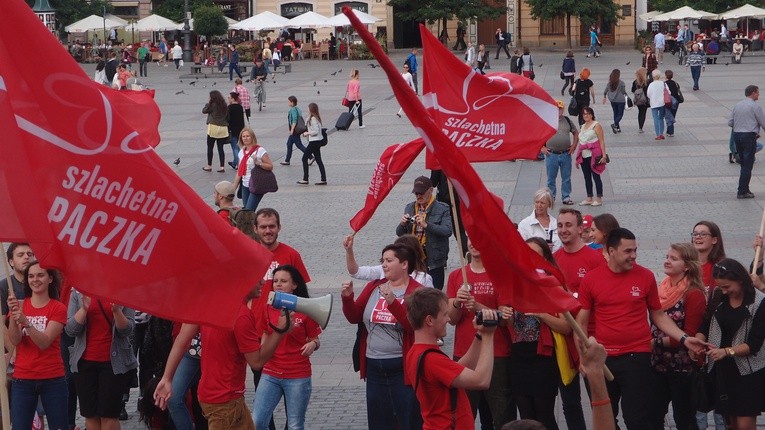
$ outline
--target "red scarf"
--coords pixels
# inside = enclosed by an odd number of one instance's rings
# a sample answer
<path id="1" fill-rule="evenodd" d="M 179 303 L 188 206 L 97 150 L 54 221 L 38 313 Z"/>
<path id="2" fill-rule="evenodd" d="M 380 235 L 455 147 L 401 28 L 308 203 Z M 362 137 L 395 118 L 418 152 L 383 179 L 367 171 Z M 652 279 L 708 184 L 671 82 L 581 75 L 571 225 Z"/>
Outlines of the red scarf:
<path id="1" fill-rule="evenodd" d="M 238 173 L 237 173 L 239 177 L 244 177 L 247 172 L 247 161 L 253 153 L 257 151 L 260 145 L 254 145 L 249 151 L 245 151 L 243 158 L 239 162 L 238 169 Z"/>

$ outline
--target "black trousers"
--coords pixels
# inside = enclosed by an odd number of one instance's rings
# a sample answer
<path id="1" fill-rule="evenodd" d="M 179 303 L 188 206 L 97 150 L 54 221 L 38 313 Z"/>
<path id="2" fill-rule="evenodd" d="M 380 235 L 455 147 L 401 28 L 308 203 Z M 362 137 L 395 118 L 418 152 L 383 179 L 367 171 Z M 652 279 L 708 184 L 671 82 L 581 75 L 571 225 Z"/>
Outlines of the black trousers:
<path id="1" fill-rule="evenodd" d="M 618 356 L 609 356 L 605 363 L 614 375 L 614 380 L 606 383 L 614 417 L 618 415 L 620 402 L 626 429 L 631 430 L 651 430 L 650 419 L 650 411 L 652 394 L 652 369 L 650 363 L 650 353 L 630 353 Z M 595 401 L 603 399 L 592 399 Z"/>

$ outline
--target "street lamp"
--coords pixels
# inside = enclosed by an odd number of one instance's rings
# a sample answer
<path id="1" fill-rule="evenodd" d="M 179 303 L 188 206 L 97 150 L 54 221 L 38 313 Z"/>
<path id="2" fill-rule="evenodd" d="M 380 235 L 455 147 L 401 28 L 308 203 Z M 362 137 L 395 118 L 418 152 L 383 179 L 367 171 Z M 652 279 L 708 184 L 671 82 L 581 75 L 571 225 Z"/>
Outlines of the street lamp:
<path id="1" fill-rule="evenodd" d="M 191 44 L 191 38 L 189 20 L 189 16 L 190 14 L 189 9 L 188 0 L 184 0 L 184 26 L 182 31 L 183 37 L 183 61 L 188 64 L 191 64 L 193 58 Z"/>

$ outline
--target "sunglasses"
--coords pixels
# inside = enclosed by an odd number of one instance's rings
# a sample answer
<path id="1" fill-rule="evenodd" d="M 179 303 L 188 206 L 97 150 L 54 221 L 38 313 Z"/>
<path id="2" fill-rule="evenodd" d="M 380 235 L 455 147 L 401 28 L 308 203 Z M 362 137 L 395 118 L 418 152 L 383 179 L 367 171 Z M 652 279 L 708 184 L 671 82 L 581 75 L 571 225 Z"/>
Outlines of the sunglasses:
<path id="1" fill-rule="evenodd" d="M 712 274 L 713 278 L 720 278 L 720 277 L 725 275 L 726 274 L 731 273 L 730 270 L 723 265 L 718 263 L 713 266 Z"/>

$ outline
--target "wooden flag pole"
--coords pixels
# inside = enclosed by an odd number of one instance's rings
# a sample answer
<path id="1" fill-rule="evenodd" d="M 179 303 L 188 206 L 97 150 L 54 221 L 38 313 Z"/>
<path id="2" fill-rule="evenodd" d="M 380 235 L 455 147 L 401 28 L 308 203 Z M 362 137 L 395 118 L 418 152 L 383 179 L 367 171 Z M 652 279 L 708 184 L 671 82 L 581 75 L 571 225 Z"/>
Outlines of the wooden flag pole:
<path id="1" fill-rule="evenodd" d="M 585 345 L 589 345 L 589 339 L 587 335 L 571 314 L 571 313 L 567 311 L 562 314 L 566 320 L 572 327 L 577 336 L 583 341 Z M 604 375 L 608 381 L 613 381 L 614 377 L 611 371 L 604 364 Z"/>
<path id="2" fill-rule="evenodd" d="M 757 245 L 755 251 L 755 255 L 754 260 L 752 266 L 752 275 L 756 275 L 758 263 L 762 254 L 762 243 Z M 762 238 L 765 227 L 765 211 L 764 209 L 763 214 L 761 221 L 759 232 L 759 236 Z"/>
<path id="3" fill-rule="evenodd" d="M 2 328 L 2 335 L 0 335 L 0 352 L 2 352 L 4 356 L 0 360 L 0 410 L 2 413 L 2 419 L 3 429 L 11 429 L 8 389 L 7 378 L 7 364 L 5 358 L 5 334 L 7 333 L 7 329 L 3 323 Z M 14 297 L 15 292 L 13 290 L 13 281 L 10 274 L 8 261 L 6 260 L 3 264 L 7 282 L 9 297 Z M 5 242 L 0 242 L 3 251 L 6 249 Z"/>
<path id="4" fill-rule="evenodd" d="M 454 230 L 456 232 L 455 236 L 458 244 L 458 248 L 460 256 L 460 267 L 463 280 L 463 287 L 468 286 L 469 289 L 469 284 L 467 279 L 466 266 L 467 263 L 465 257 L 462 253 L 463 246 L 459 226 L 455 223 L 458 223 L 457 211 L 456 207 L 458 203 L 455 200 L 455 195 L 451 181 L 447 178 L 447 181 L 451 204 L 452 218 Z M 445 179 L 446 176 L 442 174 Z"/>

